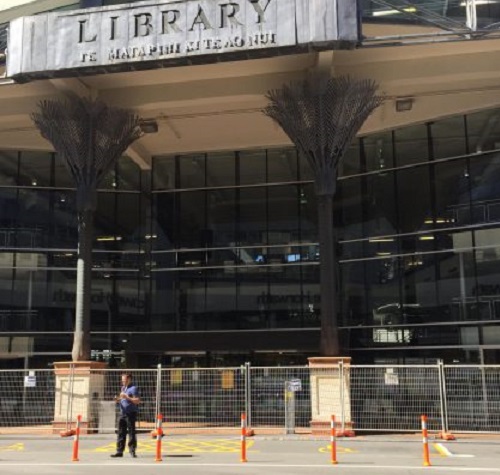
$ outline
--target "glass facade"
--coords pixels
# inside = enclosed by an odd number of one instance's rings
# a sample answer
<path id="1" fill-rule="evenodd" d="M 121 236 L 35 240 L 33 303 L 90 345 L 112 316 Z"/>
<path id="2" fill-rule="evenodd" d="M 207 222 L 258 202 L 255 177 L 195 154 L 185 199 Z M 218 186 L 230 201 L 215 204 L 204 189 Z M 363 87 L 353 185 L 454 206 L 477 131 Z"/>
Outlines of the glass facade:
<path id="1" fill-rule="evenodd" d="M 319 331 L 320 310 L 316 199 L 308 165 L 290 148 L 155 157 L 152 172 L 142 172 L 129 159 L 121 159 L 100 186 L 96 217 L 92 301 L 92 348 L 97 352 L 133 351 L 128 346 L 131 338 L 175 334 L 196 338 L 190 348 L 199 352 L 208 351 L 199 335 L 215 332 L 259 331 L 263 333 L 291 329 Z M 342 168 L 334 212 L 339 238 L 341 292 L 340 311 L 343 344 L 356 361 L 424 362 L 434 360 L 498 362 L 500 343 L 500 187 L 500 131 L 499 110 L 488 110 L 359 138 L 351 147 Z M 77 229 L 72 183 L 57 156 L 48 153 L 0 151 L 0 340 L 3 353 L 13 355 L 34 354 L 52 360 L 71 351 L 75 292 Z M 150 354 L 163 355 L 169 348 L 152 345 Z M 216 355 L 227 350 L 216 346 L 210 349 Z M 277 338 L 274 349 L 278 354 L 282 343 Z"/>
<path id="2" fill-rule="evenodd" d="M 364 23 L 398 23 L 434 25 L 445 25 L 457 28 L 466 23 L 467 19 L 467 2 L 463 0 L 413 0 L 409 2 L 405 0 L 390 0 L 384 5 L 375 0 L 360 0 L 361 13 Z M 475 9 L 478 28 L 483 28 L 497 22 L 500 17 L 500 3 L 496 0 L 482 0 L 476 2 Z"/>

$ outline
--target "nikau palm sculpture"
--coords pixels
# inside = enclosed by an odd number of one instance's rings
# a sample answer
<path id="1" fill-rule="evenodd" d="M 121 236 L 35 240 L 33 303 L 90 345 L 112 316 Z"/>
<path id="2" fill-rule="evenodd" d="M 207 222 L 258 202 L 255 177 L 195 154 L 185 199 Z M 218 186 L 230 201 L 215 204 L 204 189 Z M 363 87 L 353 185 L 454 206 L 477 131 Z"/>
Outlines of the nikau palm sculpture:
<path id="1" fill-rule="evenodd" d="M 338 168 L 351 142 L 367 118 L 382 101 L 382 97 L 376 95 L 377 87 L 376 83 L 370 80 L 354 80 L 348 77 L 308 80 L 289 85 L 285 85 L 280 89 L 269 91 L 267 96 L 270 102 L 263 112 L 280 126 L 310 165 L 314 175 L 315 191 L 318 201 L 320 264 L 321 330 L 320 352 L 325 356 L 339 356 L 340 346 L 338 331 L 337 298 L 338 293 L 336 244 L 333 221 L 333 199 L 337 186 Z"/>
<path id="2" fill-rule="evenodd" d="M 141 136 L 138 117 L 128 110 L 108 106 L 100 100 L 91 100 L 73 96 L 65 100 L 45 100 L 38 103 L 38 110 L 31 115 L 32 119 L 44 138 L 51 142 L 54 148 L 66 166 L 76 185 L 76 202 L 78 221 L 78 253 L 76 295 L 75 325 L 72 357 L 73 361 L 89 360 L 91 355 L 90 335 L 91 278 L 92 262 L 93 223 L 96 206 L 98 184 L 128 147 Z"/>

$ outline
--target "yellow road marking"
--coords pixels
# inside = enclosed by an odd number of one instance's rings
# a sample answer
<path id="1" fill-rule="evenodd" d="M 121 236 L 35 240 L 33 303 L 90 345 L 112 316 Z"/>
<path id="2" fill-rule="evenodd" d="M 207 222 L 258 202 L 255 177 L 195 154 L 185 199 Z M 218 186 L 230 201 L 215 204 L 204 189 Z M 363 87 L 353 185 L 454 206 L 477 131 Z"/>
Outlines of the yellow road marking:
<path id="1" fill-rule="evenodd" d="M 432 444 L 434 449 L 436 450 L 441 457 L 448 457 L 450 456 L 450 452 L 441 444 L 439 443 L 436 443 Z"/>
<path id="2" fill-rule="evenodd" d="M 1 445 L 0 447 L 0 451 L 23 451 L 25 448 L 23 443 L 18 443 L 11 445 L 2 447 Z"/>
<path id="3" fill-rule="evenodd" d="M 356 453 L 359 451 L 352 449 L 350 449 L 345 447 L 337 446 L 337 453 Z M 331 445 L 329 445 L 325 447 L 321 447 L 319 450 L 319 452 L 323 453 L 330 452 L 331 450 Z"/>
<path id="4" fill-rule="evenodd" d="M 162 452 L 166 454 L 171 453 L 239 453 L 241 449 L 241 442 L 238 440 L 233 440 L 221 439 L 209 441 L 205 441 L 190 439 L 180 439 L 178 440 L 163 440 L 162 445 Z M 137 452 L 152 453 L 156 452 L 156 441 L 147 441 L 149 442 L 138 441 Z M 107 445 L 93 449 L 94 452 L 102 452 L 107 453 L 116 451 L 116 443 L 111 443 Z M 253 446 L 255 442 L 247 440 L 247 450 Z"/>

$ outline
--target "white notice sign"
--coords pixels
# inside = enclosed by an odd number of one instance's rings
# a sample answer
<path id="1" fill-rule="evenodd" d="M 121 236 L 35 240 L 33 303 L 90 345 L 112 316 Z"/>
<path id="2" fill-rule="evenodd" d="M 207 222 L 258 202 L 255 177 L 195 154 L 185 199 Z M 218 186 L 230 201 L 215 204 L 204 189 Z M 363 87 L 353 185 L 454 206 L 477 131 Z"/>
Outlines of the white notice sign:
<path id="1" fill-rule="evenodd" d="M 25 376 L 24 381 L 24 387 L 36 387 L 36 376 L 28 375 L 30 376 Z"/>

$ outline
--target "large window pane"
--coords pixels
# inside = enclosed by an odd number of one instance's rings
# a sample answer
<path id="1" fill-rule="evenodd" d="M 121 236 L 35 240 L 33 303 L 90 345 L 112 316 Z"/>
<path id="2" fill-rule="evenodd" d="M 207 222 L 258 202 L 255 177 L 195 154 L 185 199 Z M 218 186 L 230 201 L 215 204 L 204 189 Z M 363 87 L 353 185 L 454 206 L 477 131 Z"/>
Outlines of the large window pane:
<path id="1" fill-rule="evenodd" d="M 298 186 L 280 186 L 278 187 L 270 187 L 268 191 L 268 234 L 269 244 L 281 244 L 299 241 L 298 198 Z"/>
<path id="2" fill-rule="evenodd" d="M 434 181 L 436 201 L 436 216 L 429 215 L 425 217 L 424 223 L 431 228 L 446 228 L 470 224 L 470 206 L 469 181 L 466 159 L 434 165 Z"/>
<path id="3" fill-rule="evenodd" d="M 479 153 L 500 148 L 500 110 L 496 109 L 487 110 L 472 114 L 467 115 L 467 129 L 469 145 L 469 153 Z"/>
<path id="4" fill-rule="evenodd" d="M 144 214 L 141 208 L 141 195 L 133 193 L 117 193 L 116 198 L 117 203 L 116 208 L 115 233 L 122 238 L 119 242 L 119 248 L 129 250 L 138 248 L 139 244 L 147 240 L 151 239 L 143 226 L 143 222 Z"/>
<path id="5" fill-rule="evenodd" d="M 449 321 L 472 320 L 477 319 L 477 311 L 476 298 L 477 290 L 475 286 L 474 255 L 471 250 L 463 250 L 457 249 L 455 252 L 441 253 L 437 256 L 437 260 L 439 268 L 439 274 L 438 287 L 440 304 L 439 321 Z M 457 239 L 457 245 L 462 244 L 458 242 L 464 239 Z"/>
<path id="6" fill-rule="evenodd" d="M 361 173 L 360 150 L 360 141 L 356 138 L 350 146 L 349 146 L 343 159 L 340 164 L 339 169 L 338 176 L 346 176 Z"/>
<path id="7" fill-rule="evenodd" d="M 176 188 L 176 159 L 173 155 L 168 157 L 155 157 L 153 164 L 153 190 L 170 190 Z"/>
<path id="8" fill-rule="evenodd" d="M 155 237 L 152 243 L 153 249 L 165 250 L 181 246 L 178 236 L 179 230 L 176 219 L 176 204 L 180 195 L 175 193 L 159 193 L 153 195 L 153 222 L 151 232 Z"/>
<path id="9" fill-rule="evenodd" d="M 117 164 L 118 184 L 117 188 L 121 190 L 132 190 L 139 191 L 141 182 L 141 173 L 140 169 L 137 164 L 133 162 L 130 158 L 122 157 L 118 160 Z"/>
<path id="10" fill-rule="evenodd" d="M 362 192 L 361 196 L 364 197 L 364 219 L 360 222 L 364 224 L 365 229 L 364 231 L 366 236 L 375 236 L 392 235 L 397 232 L 398 222 L 398 214 L 396 200 L 395 180 L 394 172 L 388 172 L 375 175 L 368 175 L 362 179 Z"/>
<path id="11" fill-rule="evenodd" d="M 207 154 L 206 169 L 207 169 L 206 176 L 206 187 L 233 186 L 235 183 L 235 169 L 236 161 L 234 152 L 227 152 L 223 153 L 213 153 Z"/>
<path id="12" fill-rule="evenodd" d="M 13 152 L 1 150 L 0 153 L 0 185 L 10 186 L 14 186 L 17 184 L 18 168 L 18 152 Z"/>
<path id="13" fill-rule="evenodd" d="M 178 218 L 179 234 L 179 245 L 183 247 L 204 247 L 209 246 L 211 235 L 206 225 L 206 191 L 198 191 L 194 192 L 186 192 L 178 195 L 179 205 L 179 214 Z"/>
<path id="14" fill-rule="evenodd" d="M 363 188 L 366 184 L 363 178 L 351 178 L 338 181 L 337 193 L 334 198 L 334 208 L 336 220 L 336 224 L 338 231 L 338 239 L 343 240 L 357 238 L 363 236 L 363 202 L 366 198 L 366 193 L 363 192 Z"/>
<path id="15" fill-rule="evenodd" d="M 196 155 L 186 155 L 178 158 L 180 183 L 179 184 L 180 188 L 198 188 L 206 186 L 206 178 L 205 174 L 206 166 L 206 156 L 203 154 L 198 154 Z"/>
<path id="16" fill-rule="evenodd" d="M 207 329 L 236 329 L 241 327 L 240 316 L 242 315 L 236 311 L 236 283 L 233 272 L 227 272 L 224 268 L 207 271 L 206 302 L 206 316 L 205 320 Z"/>
<path id="17" fill-rule="evenodd" d="M 425 221 L 430 212 L 432 213 L 429 177 L 429 171 L 428 167 L 416 167 L 418 168 L 405 169 L 397 172 L 397 191 L 399 226 L 400 233 L 411 233 L 425 228 Z"/>
<path id="18" fill-rule="evenodd" d="M 206 278 L 205 273 L 200 271 L 192 272 L 179 272 L 179 292 L 178 296 L 179 302 L 179 316 L 181 328 L 188 331 L 199 330 L 206 330 L 207 323 L 206 320 Z"/>
<path id="19" fill-rule="evenodd" d="M 50 206 L 51 192 L 33 189 L 20 189 L 18 195 L 19 211 L 17 225 L 17 246 L 22 247 L 46 247 L 50 245 L 50 229 L 51 217 Z"/>
<path id="20" fill-rule="evenodd" d="M 20 186 L 50 186 L 52 183 L 51 177 L 52 173 L 52 164 L 53 154 L 45 152 L 22 152 L 21 156 L 19 182 Z"/>
<path id="21" fill-rule="evenodd" d="M 238 268 L 238 281 L 237 306 L 241 321 L 244 322 L 244 328 L 266 328 L 267 324 L 267 311 L 268 285 L 268 270 L 265 266 L 260 268 Z"/>
<path id="22" fill-rule="evenodd" d="M 207 247 L 217 247 L 234 245 L 235 239 L 235 220 L 236 214 L 235 189 L 220 189 L 218 190 L 207 191 L 208 214 L 207 219 Z"/>
<path id="23" fill-rule="evenodd" d="M 319 265 L 309 265 L 302 267 L 301 272 L 302 278 L 303 312 L 303 327 L 320 327 L 320 308 L 321 302 L 319 290 L 320 274 Z"/>
<path id="24" fill-rule="evenodd" d="M 116 211 L 117 195 L 113 193 L 102 192 L 98 194 L 97 207 L 94 222 L 94 249 L 117 249 L 122 241 L 123 237 L 116 229 Z"/>
<path id="25" fill-rule="evenodd" d="M 303 297 L 302 293 L 300 267 L 298 266 L 278 266 L 269 268 L 270 278 L 270 296 L 267 302 L 266 308 L 267 312 L 267 328 L 276 328 L 299 327 L 303 327 Z"/>
<path id="26" fill-rule="evenodd" d="M 53 237 L 51 243 L 52 247 L 67 248 L 76 248 L 78 241 L 78 226 L 76 212 L 76 205 L 75 192 L 71 191 L 52 191 L 53 209 Z"/>
<path id="27" fill-rule="evenodd" d="M 267 158 L 266 150 L 259 150 L 257 151 L 245 151 L 239 152 L 239 181 L 241 185 L 254 184 L 264 184 L 266 181 L 266 166 Z"/>
<path id="28" fill-rule="evenodd" d="M 365 171 L 381 171 L 385 169 L 394 167 L 394 162 L 392 136 L 392 132 L 385 132 L 385 133 L 370 135 L 362 139 L 364 156 L 365 164 Z M 357 173 L 361 172 L 363 170 L 358 170 Z"/>
<path id="29" fill-rule="evenodd" d="M 9 246 L 13 246 L 15 241 L 14 226 L 17 220 L 19 214 L 19 210 L 17 198 L 17 193 L 15 189 L 2 189 L 0 193 L 0 245 Z"/>
<path id="30" fill-rule="evenodd" d="M 248 244 L 252 245 L 267 244 L 267 217 L 266 192 L 266 188 L 242 188 L 240 192 L 239 227 L 239 233 L 238 241 L 244 245 Z"/>
<path id="31" fill-rule="evenodd" d="M 394 314 L 394 318 L 400 318 L 400 298 L 399 281 L 400 277 L 399 260 L 395 257 L 389 257 L 367 260 L 363 262 L 346 263 L 341 266 L 341 276 L 343 301 L 342 306 L 344 318 L 343 325 L 347 326 L 368 325 L 382 326 L 397 323 L 394 319 L 390 321 L 380 315 L 388 313 Z"/>
<path id="32" fill-rule="evenodd" d="M 497 153 L 493 154 L 486 154 L 479 157 L 474 157 L 470 159 L 470 177 L 472 206 L 471 215 L 471 223 L 482 223 L 490 221 L 496 222 L 500 216 L 500 188 L 498 185 L 500 178 L 500 154 Z"/>
<path id="33" fill-rule="evenodd" d="M 428 149 L 428 140 L 427 127 L 425 124 L 421 124 L 396 130 L 395 135 L 396 160 L 397 166 L 426 162 L 429 158 Z"/>
<path id="34" fill-rule="evenodd" d="M 467 153 L 466 146 L 465 121 L 463 115 L 437 121 L 431 124 L 431 129 L 433 149 L 433 158 L 436 159 L 451 157 L 463 155 Z"/>
<path id="35" fill-rule="evenodd" d="M 302 242 L 318 242 L 318 225 L 317 227 L 318 217 L 317 200 L 313 184 L 304 184 L 299 187 L 299 191 L 300 233 Z"/>
<path id="36" fill-rule="evenodd" d="M 287 149 L 273 149 L 268 151 L 268 182 L 273 183 L 295 181 L 298 179 L 297 168 L 297 154 L 295 148 L 291 148 Z"/>
<path id="37" fill-rule="evenodd" d="M 475 253 L 477 274 L 477 287 L 473 287 L 471 293 L 478 298 L 477 319 L 495 319 L 500 318 L 500 289 L 498 284 L 500 281 L 499 268 L 500 256 L 500 247 L 498 247 L 500 233 L 500 229 L 496 228 L 475 231 L 475 242 L 477 249 Z"/>

